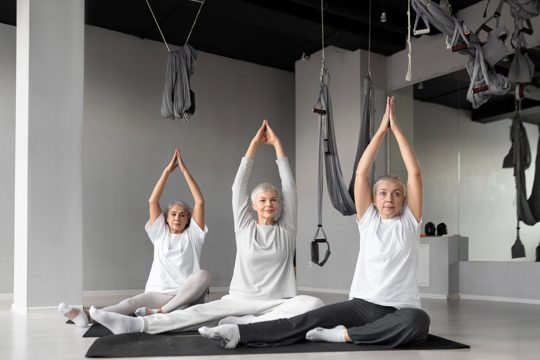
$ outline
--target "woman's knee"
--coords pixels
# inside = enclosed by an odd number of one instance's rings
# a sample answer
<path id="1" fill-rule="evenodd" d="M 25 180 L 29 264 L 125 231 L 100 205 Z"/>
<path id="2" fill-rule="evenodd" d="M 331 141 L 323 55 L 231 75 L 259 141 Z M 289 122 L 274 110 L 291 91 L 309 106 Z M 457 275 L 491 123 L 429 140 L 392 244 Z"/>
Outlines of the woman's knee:
<path id="1" fill-rule="evenodd" d="M 205 289 L 209 287 L 211 279 L 211 276 L 209 272 L 205 270 L 200 270 L 190 275 L 190 277 L 197 285 L 197 287 L 205 288 Z"/>
<path id="2" fill-rule="evenodd" d="M 399 313 L 401 319 L 402 319 L 404 327 L 410 330 L 415 333 L 418 337 L 426 339 L 429 331 L 430 321 L 429 315 L 422 309 L 410 308 L 404 308 L 399 310 L 395 313 Z"/>

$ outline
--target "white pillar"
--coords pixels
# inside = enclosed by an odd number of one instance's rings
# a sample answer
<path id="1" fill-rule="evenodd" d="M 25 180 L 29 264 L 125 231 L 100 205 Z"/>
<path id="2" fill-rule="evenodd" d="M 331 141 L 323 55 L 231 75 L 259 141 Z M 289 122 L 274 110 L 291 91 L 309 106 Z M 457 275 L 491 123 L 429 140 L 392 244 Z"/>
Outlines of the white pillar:
<path id="1" fill-rule="evenodd" d="M 15 163 L 14 292 L 13 311 L 25 312 L 30 308 L 54 306 L 60 301 L 81 304 L 82 294 L 82 150 L 84 59 L 84 0 L 17 0 L 16 130 Z"/>

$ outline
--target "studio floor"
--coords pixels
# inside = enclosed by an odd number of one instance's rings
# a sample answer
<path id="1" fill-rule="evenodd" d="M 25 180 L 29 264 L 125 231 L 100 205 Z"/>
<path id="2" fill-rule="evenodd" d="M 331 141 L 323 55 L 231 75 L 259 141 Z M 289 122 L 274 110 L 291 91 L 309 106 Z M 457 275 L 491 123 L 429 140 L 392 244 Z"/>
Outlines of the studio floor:
<path id="1" fill-rule="evenodd" d="M 270 355 L 250 355 L 242 356 L 242 360 L 255 359 L 259 360 L 292 358 L 300 360 L 305 359 L 434 359 L 441 360 L 472 359 L 507 360 L 511 359 L 528 360 L 540 360 L 540 305 L 480 301 L 474 300 L 447 301 L 443 300 L 422 299 L 423 307 L 430 314 L 431 320 L 430 333 L 470 345 L 471 349 L 451 350 L 404 350 L 327 353 L 302 353 Z M 66 324 L 55 310 L 35 310 L 25 315 L 12 313 L 10 301 L 0 301 L 0 339 L 1 359 L 11 360 L 36 359 L 45 360 L 84 359 L 86 351 L 95 339 L 81 337 L 85 330 Z M 343 300 L 346 295 L 309 293 L 319 296 L 327 303 Z M 235 356 L 212 356 L 207 358 L 226 360 L 239 357 Z M 186 360 L 193 359 L 201 360 L 203 357 L 181 357 Z M 222 294 L 214 293 L 211 298 L 219 298 Z"/>

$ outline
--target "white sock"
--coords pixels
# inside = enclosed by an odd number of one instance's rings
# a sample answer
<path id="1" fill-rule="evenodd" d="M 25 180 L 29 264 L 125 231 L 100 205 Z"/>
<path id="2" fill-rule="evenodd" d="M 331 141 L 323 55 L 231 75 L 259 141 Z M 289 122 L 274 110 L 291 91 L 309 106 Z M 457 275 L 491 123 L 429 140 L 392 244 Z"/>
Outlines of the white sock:
<path id="1" fill-rule="evenodd" d="M 149 315 L 155 314 L 157 313 L 157 309 L 148 309 L 151 312 L 147 312 L 147 309 L 146 307 L 141 307 L 137 309 L 136 309 L 134 313 L 135 315 L 139 317 L 143 317 Z"/>
<path id="2" fill-rule="evenodd" d="M 73 308 L 69 306 L 64 303 L 60 303 L 58 307 L 58 311 L 67 318 L 71 320 L 79 327 L 87 327 L 89 324 L 89 320 L 84 310 Z"/>
<path id="3" fill-rule="evenodd" d="M 92 306 L 90 309 L 90 315 L 94 320 L 108 328 L 114 334 L 118 334 L 138 332 L 142 332 L 144 327 L 144 321 L 142 317 L 133 317 L 115 313 L 103 311 L 96 308 Z"/>
<path id="4" fill-rule="evenodd" d="M 306 339 L 310 341 L 319 341 L 339 343 L 346 342 L 345 337 L 346 328 L 342 324 L 330 329 L 318 327 L 308 331 L 306 335 Z"/>
<path id="5" fill-rule="evenodd" d="M 225 324 L 213 328 L 207 327 L 202 327 L 198 329 L 199 333 L 204 337 L 219 341 L 221 341 L 221 346 L 225 348 L 230 349 L 235 348 L 240 341 L 240 335 L 238 325 L 234 324 Z"/>
<path id="6" fill-rule="evenodd" d="M 241 317 L 233 316 L 229 316 L 224 318 L 219 321 L 218 325 L 233 324 L 247 324 L 255 322 L 256 316 L 252 315 L 246 315 L 244 316 L 239 316 Z"/>

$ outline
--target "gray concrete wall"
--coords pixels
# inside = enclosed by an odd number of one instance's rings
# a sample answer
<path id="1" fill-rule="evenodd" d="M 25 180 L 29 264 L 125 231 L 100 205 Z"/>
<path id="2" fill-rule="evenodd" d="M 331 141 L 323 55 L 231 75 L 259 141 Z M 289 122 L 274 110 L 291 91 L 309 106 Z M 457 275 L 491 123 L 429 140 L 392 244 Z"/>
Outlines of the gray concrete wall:
<path id="1" fill-rule="evenodd" d="M 459 263 L 460 271 L 460 291 L 462 298 L 534 303 L 540 304 L 540 288 L 539 284 L 540 274 L 540 263 L 536 262 L 513 262 L 491 261 L 469 261 Z"/>
<path id="2" fill-rule="evenodd" d="M 187 164 L 206 197 L 206 218 L 209 230 L 202 254 L 202 265 L 213 274 L 212 286 L 228 286 L 233 271 L 235 248 L 231 208 L 231 187 L 240 159 L 263 119 L 267 119 L 281 138 L 294 168 L 294 74 L 283 71 L 200 52 L 192 80 L 192 87 L 196 95 L 196 113 L 188 122 L 160 118 L 160 108 L 167 56 L 167 51 L 162 43 L 144 40 L 94 27 L 86 26 L 84 145 L 83 149 L 84 233 L 84 290 L 124 290 L 144 288 L 152 260 L 152 248 L 143 228 L 148 216 L 147 199 L 176 146 L 180 148 Z M 265 145 L 258 152 L 251 183 L 255 185 L 265 179 L 279 185 L 274 150 Z M 183 178 L 178 171 L 171 176 L 163 196 L 162 207 L 175 198 L 193 202 Z"/>

